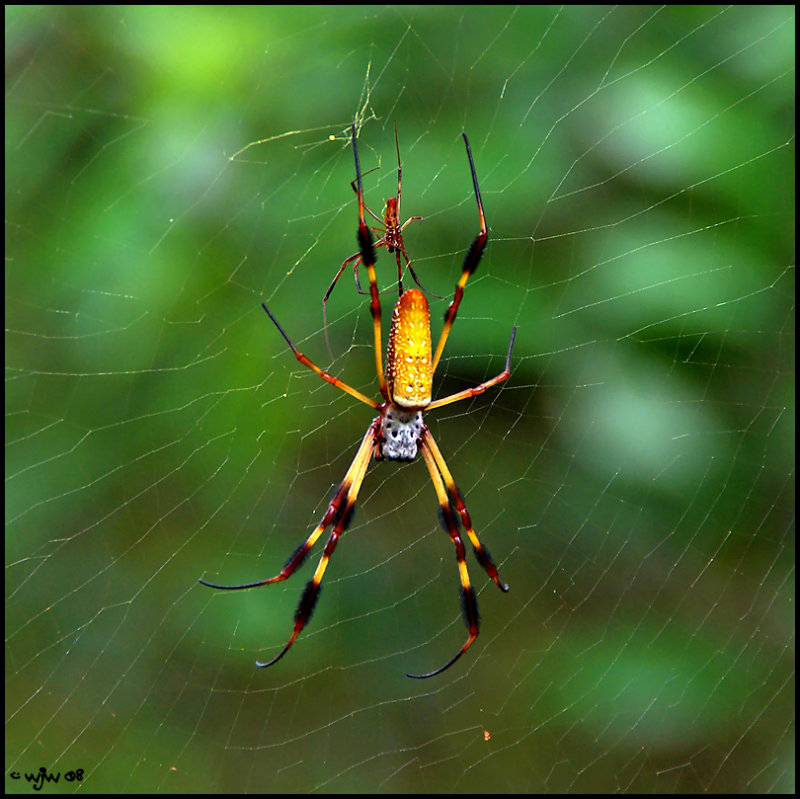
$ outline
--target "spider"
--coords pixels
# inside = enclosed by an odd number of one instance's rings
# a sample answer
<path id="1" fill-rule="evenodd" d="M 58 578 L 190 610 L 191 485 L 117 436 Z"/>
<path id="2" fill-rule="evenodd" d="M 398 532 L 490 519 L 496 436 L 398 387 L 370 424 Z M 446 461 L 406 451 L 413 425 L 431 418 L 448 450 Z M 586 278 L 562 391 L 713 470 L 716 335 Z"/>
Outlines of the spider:
<path id="1" fill-rule="evenodd" d="M 387 199 L 383 219 L 364 204 L 364 210 L 383 226 L 369 229 L 380 236 L 374 243 L 373 248 L 386 247 L 387 252 L 396 256 L 398 288 L 399 294 L 403 294 L 401 254 L 415 283 L 425 291 L 412 266 L 405 249 L 403 238 L 403 231 L 412 221 L 422 221 L 422 216 L 412 216 L 400 225 L 399 219 L 401 195 L 401 163 L 397 131 L 395 126 L 395 138 L 397 158 L 397 195 Z M 327 302 L 333 290 L 348 264 L 353 263 L 354 276 L 358 294 L 368 294 L 361 287 L 358 275 L 358 267 L 364 263 L 361 250 L 345 260 L 339 268 L 323 298 L 323 323 L 328 351 L 333 356 L 328 336 L 327 321 Z M 357 179 L 351 182 L 352 189 L 358 194 Z"/>
<path id="2" fill-rule="evenodd" d="M 379 412 L 367 429 L 351 464 L 318 525 L 289 558 L 278 574 L 265 580 L 239 585 L 219 585 L 200 579 L 208 587 L 224 590 L 248 589 L 285 580 L 297 570 L 327 527 L 332 529 L 316 569 L 301 595 L 295 614 L 293 632 L 283 649 L 268 662 L 255 661 L 258 667 L 272 666 L 286 654 L 309 620 L 320 592 L 322 579 L 339 540 L 348 525 L 371 458 L 410 461 L 421 451 L 439 503 L 441 521 L 455 548 L 460 583 L 463 615 L 469 633 L 466 642 L 443 666 L 423 674 L 406 674 L 413 679 L 426 679 L 446 671 L 468 650 L 479 634 L 478 602 L 469 578 L 460 526 L 466 531 L 480 565 L 502 592 L 508 591 L 508 585 L 501 583 L 493 560 L 476 535 L 466 505 L 441 452 L 423 418 L 423 412 L 475 396 L 508 379 L 516 326 L 512 330 L 503 371 L 483 384 L 431 401 L 432 379 L 461 302 L 465 284 L 478 265 L 489 238 L 470 145 L 463 133 L 479 214 L 480 230 L 466 253 L 460 278 L 444 318 L 444 324 L 436 349 L 432 351 L 429 306 L 424 294 L 416 288 L 401 293 L 393 311 L 384 372 L 381 354 L 381 309 L 375 269 L 375 246 L 365 220 L 365 209 L 356 141 L 356 129 L 352 125 L 352 143 L 355 162 L 359 218 L 357 236 L 361 261 L 368 271 L 378 381 L 383 401 L 373 400 L 318 366 L 298 350 L 265 303 L 261 304 L 299 361 L 335 386 Z"/>

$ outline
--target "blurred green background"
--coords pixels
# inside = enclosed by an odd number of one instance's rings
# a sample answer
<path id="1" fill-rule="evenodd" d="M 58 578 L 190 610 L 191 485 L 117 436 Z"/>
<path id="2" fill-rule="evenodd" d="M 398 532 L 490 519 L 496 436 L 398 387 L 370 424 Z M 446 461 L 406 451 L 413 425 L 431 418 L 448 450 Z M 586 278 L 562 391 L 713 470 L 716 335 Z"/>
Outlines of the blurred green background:
<path id="1" fill-rule="evenodd" d="M 790 7 L 9 7 L 6 13 L 6 791 L 30 791 L 25 772 L 84 770 L 83 791 L 334 792 L 794 791 L 794 10 Z M 317 558 L 281 586 L 224 594 L 198 586 L 197 577 L 230 584 L 272 576 L 318 520 L 368 424 L 370 411 L 299 366 L 259 306 L 265 299 L 302 351 L 367 394 L 376 394 L 368 305 L 345 273 L 329 304 L 330 362 L 322 324 L 321 298 L 339 264 L 355 250 L 356 212 L 349 125 L 357 123 L 367 203 L 378 213 L 396 187 L 395 125 L 403 161 L 403 216 L 425 216 L 406 230 L 406 248 L 431 296 L 434 337 L 478 221 L 460 131 L 470 136 L 492 239 L 469 286 L 437 375 L 437 397 L 478 383 L 501 370 L 510 328 L 519 327 L 511 377 L 504 386 L 426 417 L 511 592 L 502 596 L 468 555 L 482 610 L 482 635 L 458 665 L 422 683 L 404 677 L 442 664 L 464 641 L 452 545 L 438 524 L 435 496 L 422 463 L 372 465 L 352 524 L 336 550 L 314 618 L 281 664 L 262 672 L 252 662 L 274 656 L 290 634 L 295 604 Z M 392 301 L 392 260 L 384 253 L 378 260 L 386 320 Z M 62 779 L 50 792 L 77 789 Z"/>

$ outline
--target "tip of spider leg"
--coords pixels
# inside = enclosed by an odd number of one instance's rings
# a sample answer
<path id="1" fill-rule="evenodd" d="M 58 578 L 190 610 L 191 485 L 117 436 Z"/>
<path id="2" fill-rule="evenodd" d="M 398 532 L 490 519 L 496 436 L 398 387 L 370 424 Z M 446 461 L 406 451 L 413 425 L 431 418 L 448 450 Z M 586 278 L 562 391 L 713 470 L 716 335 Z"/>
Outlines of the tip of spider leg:
<path id="1" fill-rule="evenodd" d="M 467 641 L 457 653 L 442 666 L 430 672 L 423 674 L 416 674 L 406 673 L 406 677 L 414 679 L 425 679 L 436 676 L 447 670 L 460 659 L 476 639 L 478 634 L 476 629 L 475 634 L 471 634 Z"/>
<path id="2" fill-rule="evenodd" d="M 280 653 L 268 662 L 261 662 L 256 659 L 255 664 L 258 668 L 266 668 L 273 665 L 277 662 L 284 656 L 291 646 L 295 639 L 293 636 L 289 642 Z"/>
<path id="3" fill-rule="evenodd" d="M 449 668 L 463 655 L 467 648 L 461 650 L 443 666 L 433 671 L 423 674 L 416 674 L 406 673 L 406 677 L 414 679 L 427 679 L 438 675 L 445 671 Z"/>
<path id="4" fill-rule="evenodd" d="M 267 662 L 261 662 L 257 660 L 255 662 L 256 667 L 261 668 L 266 668 L 273 665 L 275 663 L 283 656 L 284 652 L 281 652 L 277 657 Z"/>
<path id="5" fill-rule="evenodd" d="M 202 578 L 198 578 L 198 583 L 213 589 L 225 590 L 230 587 L 214 583 L 208 581 Z"/>

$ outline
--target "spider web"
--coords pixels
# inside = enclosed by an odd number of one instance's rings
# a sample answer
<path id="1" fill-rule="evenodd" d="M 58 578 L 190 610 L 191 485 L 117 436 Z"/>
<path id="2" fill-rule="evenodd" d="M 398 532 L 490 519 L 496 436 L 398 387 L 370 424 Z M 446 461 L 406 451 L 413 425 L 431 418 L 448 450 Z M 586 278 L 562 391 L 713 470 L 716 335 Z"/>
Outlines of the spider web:
<path id="1" fill-rule="evenodd" d="M 61 777 L 44 790 L 219 792 L 794 791 L 794 10 L 788 7 L 491 7 L 6 8 L 6 791 L 29 791 L 40 766 Z M 214 592 L 195 581 L 244 582 L 273 576 L 321 516 L 371 417 L 368 410 L 297 363 L 259 306 L 264 299 L 303 352 L 371 397 L 376 394 L 369 305 L 345 272 L 329 303 L 328 356 L 320 300 L 339 264 L 355 250 L 356 212 L 348 128 L 356 121 L 367 203 L 378 213 L 396 187 L 395 124 L 403 161 L 402 217 L 421 215 L 405 232 L 406 247 L 431 300 L 434 337 L 478 223 L 460 131 L 470 135 L 490 231 L 486 255 L 470 283 L 436 376 L 435 397 L 475 385 L 501 371 L 511 325 L 518 327 L 511 379 L 481 396 L 426 416 L 510 593 L 500 594 L 468 553 L 482 614 L 482 636 L 455 666 L 435 679 L 414 682 L 403 675 L 436 668 L 464 643 L 453 547 L 437 521 L 436 499 L 423 463 L 371 465 L 353 519 L 331 562 L 314 617 L 285 659 L 267 671 L 252 665 L 277 653 L 290 634 L 294 608 L 322 546 L 289 582 L 247 592 Z M 377 261 L 386 319 L 394 299 L 393 259 L 383 251 Z"/>

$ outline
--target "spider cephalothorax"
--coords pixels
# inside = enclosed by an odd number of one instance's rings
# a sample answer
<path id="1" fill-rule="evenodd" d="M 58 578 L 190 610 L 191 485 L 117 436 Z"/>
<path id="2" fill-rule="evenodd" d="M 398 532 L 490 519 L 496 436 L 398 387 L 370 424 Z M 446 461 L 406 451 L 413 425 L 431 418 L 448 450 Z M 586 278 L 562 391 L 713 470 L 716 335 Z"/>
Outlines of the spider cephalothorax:
<path id="1" fill-rule="evenodd" d="M 418 444 L 424 429 L 421 410 L 407 410 L 391 403 L 387 403 L 380 418 L 380 433 L 381 439 L 375 452 L 375 457 L 379 459 L 384 458 L 401 461 L 412 461 L 416 458 L 418 451 Z"/>
<path id="2" fill-rule="evenodd" d="M 462 496 L 437 445 L 423 419 L 423 412 L 477 395 L 508 378 L 516 328 L 512 329 L 504 371 L 478 386 L 432 401 L 432 380 L 463 295 L 464 286 L 478 265 L 489 237 L 468 138 L 463 134 L 479 213 L 480 230 L 466 254 L 461 275 L 448 308 L 437 347 L 432 350 L 428 301 L 419 289 L 402 290 L 400 251 L 411 268 L 400 235 L 402 228 L 396 224 L 401 182 L 398 150 L 398 195 L 396 204 L 387 203 L 384 237 L 375 244 L 365 221 L 365 208 L 354 126 L 352 134 L 359 212 L 358 253 L 345 261 L 326 295 L 326 300 L 347 262 L 365 266 L 369 276 L 377 377 L 383 401 L 373 400 L 327 372 L 300 353 L 264 303 L 264 308 L 299 361 L 322 378 L 380 412 L 369 425 L 354 458 L 320 522 L 275 576 L 258 582 L 230 586 L 201 581 L 204 585 L 225 590 L 245 589 L 285 580 L 296 571 L 324 531 L 332 528 L 316 570 L 303 591 L 296 612 L 293 632 L 283 649 L 267 663 L 257 662 L 259 668 L 273 665 L 287 652 L 311 617 L 328 563 L 342 534 L 346 529 L 371 458 L 411 461 L 421 452 L 436 492 L 442 523 L 455 547 L 462 595 L 462 610 L 470 634 L 461 649 L 440 668 L 421 675 L 407 674 L 415 678 L 429 678 L 447 669 L 464 654 L 479 634 L 478 602 L 468 577 L 461 527 L 466 532 L 480 565 L 504 593 L 509 587 L 500 582 L 496 566 L 478 538 Z M 397 252 L 399 298 L 394 308 L 387 352 L 385 373 L 381 355 L 381 310 L 375 267 L 375 246 L 386 246 L 389 252 Z"/>

